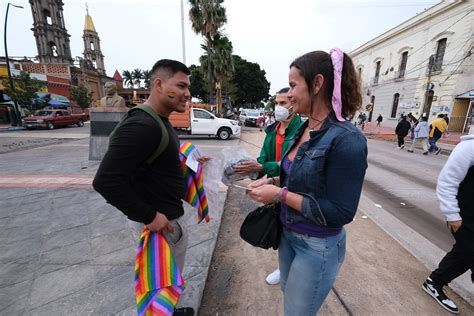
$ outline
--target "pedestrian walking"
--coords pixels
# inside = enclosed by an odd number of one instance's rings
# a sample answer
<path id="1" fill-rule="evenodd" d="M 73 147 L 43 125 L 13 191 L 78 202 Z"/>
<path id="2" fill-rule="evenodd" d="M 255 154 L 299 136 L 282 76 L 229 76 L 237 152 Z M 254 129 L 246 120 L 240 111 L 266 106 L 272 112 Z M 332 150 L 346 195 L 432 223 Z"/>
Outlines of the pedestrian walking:
<path id="1" fill-rule="evenodd" d="M 307 114 L 308 119 L 298 130 L 287 152 L 283 154 L 279 178 L 257 180 L 250 184 L 249 196 L 260 203 L 278 202 L 281 210 L 280 217 L 283 228 L 279 249 L 280 284 L 283 294 L 285 315 L 313 315 L 317 313 L 333 285 L 344 259 L 346 233 L 343 226 L 351 222 L 357 209 L 367 165 L 367 145 L 365 137 L 349 121 L 362 103 L 358 77 L 350 57 L 338 49 L 332 49 L 330 54 L 322 51 L 310 52 L 294 60 L 290 66 L 289 78 L 290 88 L 288 93 L 294 112 Z"/>
<path id="2" fill-rule="evenodd" d="M 429 152 L 437 154 L 439 154 L 441 150 L 436 144 L 437 141 L 442 137 L 443 133 L 447 130 L 448 126 L 445 119 L 444 118 L 444 114 L 439 114 L 437 118 L 431 122 L 430 126 L 429 141 Z"/>
<path id="3" fill-rule="evenodd" d="M 414 129 L 414 138 L 412 144 L 408 150 L 406 151 L 413 153 L 415 147 L 417 143 L 421 143 L 423 150 L 423 155 L 428 155 L 428 146 L 429 126 L 427 120 L 429 119 L 425 116 L 421 117 L 421 122 L 418 123 Z"/>
<path id="4" fill-rule="evenodd" d="M 397 134 L 398 145 L 398 149 L 402 149 L 405 147 L 404 143 L 404 139 L 408 134 L 409 131 L 411 127 L 410 123 L 407 121 L 407 117 L 403 116 L 397 125 L 395 131 L 396 136 Z"/>
<path id="5" fill-rule="evenodd" d="M 258 117 L 257 118 L 256 122 L 258 127 L 259 127 L 260 132 L 263 131 L 264 124 L 265 122 L 265 118 L 263 114 L 264 113 L 260 113 Z"/>
<path id="6" fill-rule="evenodd" d="M 440 202 L 440 208 L 446 218 L 448 228 L 454 237 L 455 243 L 451 251 L 446 254 L 439 264 L 437 269 L 432 272 L 422 285 L 423 290 L 431 296 L 444 308 L 453 313 L 458 313 L 459 311 L 455 303 L 443 292 L 443 287 L 467 271 L 471 269 L 471 279 L 474 283 L 474 168 L 474 129 L 471 128 L 469 135 L 462 136 L 461 141 L 454 149 L 449 157 L 438 178 L 437 187 L 437 195 Z"/>
<path id="7" fill-rule="evenodd" d="M 170 114 L 174 111 L 183 113 L 187 103 L 190 99 L 189 80 L 190 71 L 185 65 L 177 61 L 164 59 L 156 62 L 151 71 L 151 83 L 150 96 L 144 104 L 161 118 L 161 124 L 147 112 L 139 110 L 131 110 L 126 118 L 120 125 L 111 139 L 109 147 L 101 163 L 93 182 L 94 189 L 102 195 L 109 203 L 117 208 L 122 212 L 132 221 L 140 223 L 152 232 L 157 232 L 163 235 L 170 247 L 179 270 L 183 271 L 187 246 L 187 233 L 181 219 L 184 213 L 182 202 L 185 190 L 185 185 L 179 156 L 180 144 L 177 134 L 168 119 Z M 193 315 L 195 311 L 191 308 L 175 309 L 174 315 Z M 153 161 L 147 161 L 160 147 L 163 141 L 166 147 Z M 169 254 L 157 254 L 165 257 Z"/>
<path id="8" fill-rule="evenodd" d="M 377 122 L 376 126 L 379 127 L 381 126 L 381 122 L 383 121 L 383 117 L 380 113 L 376 120 Z"/>
<path id="9" fill-rule="evenodd" d="M 259 156 L 257 162 L 253 161 L 245 162 L 233 168 L 239 173 L 246 174 L 253 172 L 258 172 L 262 178 L 265 174 L 269 178 L 280 176 L 280 163 L 282 155 L 287 151 L 288 146 L 293 138 L 296 131 L 302 124 L 300 117 L 294 112 L 287 95 L 289 88 L 284 88 L 277 92 L 275 99 L 276 104 L 275 109 L 275 118 L 277 123 L 265 128 L 266 136 Z M 266 282 L 271 285 L 280 283 L 280 270 L 277 268 L 265 278 Z"/>
<path id="10" fill-rule="evenodd" d="M 415 135 L 414 130 L 417 125 L 419 122 L 419 120 L 414 117 L 411 112 L 407 115 L 408 119 L 408 120 L 411 126 L 410 131 L 410 139 L 413 140 L 415 139 Z"/>

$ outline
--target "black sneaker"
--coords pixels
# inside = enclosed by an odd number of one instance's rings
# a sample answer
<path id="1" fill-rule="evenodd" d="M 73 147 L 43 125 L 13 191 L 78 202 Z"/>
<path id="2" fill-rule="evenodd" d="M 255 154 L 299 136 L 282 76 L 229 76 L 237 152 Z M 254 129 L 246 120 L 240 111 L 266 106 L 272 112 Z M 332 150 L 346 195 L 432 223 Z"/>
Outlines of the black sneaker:
<path id="1" fill-rule="evenodd" d="M 443 291 L 441 286 L 437 285 L 432 279 L 428 277 L 422 285 L 423 290 L 431 296 L 444 308 L 450 312 L 455 314 L 459 313 L 459 311 L 457 307 L 446 295 Z"/>
<path id="2" fill-rule="evenodd" d="M 441 148 L 439 148 L 439 149 L 435 151 L 435 155 L 437 155 L 441 152 Z"/>

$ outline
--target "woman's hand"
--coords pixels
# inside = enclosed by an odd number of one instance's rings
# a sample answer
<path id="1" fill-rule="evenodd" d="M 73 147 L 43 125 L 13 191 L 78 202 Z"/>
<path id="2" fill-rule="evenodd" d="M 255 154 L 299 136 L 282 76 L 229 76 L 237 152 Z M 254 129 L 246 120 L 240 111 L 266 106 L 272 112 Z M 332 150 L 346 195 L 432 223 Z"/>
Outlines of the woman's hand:
<path id="1" fill-rule="evenodd" d="M 202 156 L 196 159 L 201 165 L 208 161 L 212 159 L 211 157 L 207 156 Z"/>
<path id="2" fill-rule="evenodd" d="M 263 203 L 265 204 L 274 202 L 276 197 L 279 192 L 281 188 L 277 186 L 269 184 L 264 184 L 250 190 L 248 194 L 252 199 L 258 202 Z M 250 185 L 249 184 L 249 189 L 250 189 Z M 259 181 L 261 180 L 256 180 Z"/>
<path id="3" fill-rule="evenodd" d="M 267 178 L 266 176 L 250 183 L 247 187 L 250 191 L 251 190 L 255 188 L 259 187 L 266 184 L 273 184 L 272 179 L 273 178 Z"/>

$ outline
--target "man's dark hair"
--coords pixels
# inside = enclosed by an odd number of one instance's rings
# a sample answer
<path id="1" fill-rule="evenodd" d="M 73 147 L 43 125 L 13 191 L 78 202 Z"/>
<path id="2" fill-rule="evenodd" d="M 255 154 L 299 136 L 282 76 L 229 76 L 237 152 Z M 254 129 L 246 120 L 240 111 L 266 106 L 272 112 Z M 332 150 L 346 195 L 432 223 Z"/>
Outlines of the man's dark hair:
<path id="1" fill-rule="evenodd" d="M 439 118 L 444 118 L 445 116 L 445 114 L 441 113 L 436 116 Z"/>
<path id="2" fill-rule="evenodd" d="M 289 87 L 286 87 L 281 89 L 275 94 L 279 94 L 288 93 L 289 89 Z"/>
<path id="3" fill-rule="evenodd" d="M 179 61 L 167 59 L 161 59 L 154 64 L 151 70 L 151 75 L 152 81 L 153 81 L 158 71 L 163 71 L 167 73 L 169 77 L 171 77 L 175 74 L 179 72 L 182 72 L 186 74 L 186 75 L 190 75 L 190 71 L 188 67 Z"/>

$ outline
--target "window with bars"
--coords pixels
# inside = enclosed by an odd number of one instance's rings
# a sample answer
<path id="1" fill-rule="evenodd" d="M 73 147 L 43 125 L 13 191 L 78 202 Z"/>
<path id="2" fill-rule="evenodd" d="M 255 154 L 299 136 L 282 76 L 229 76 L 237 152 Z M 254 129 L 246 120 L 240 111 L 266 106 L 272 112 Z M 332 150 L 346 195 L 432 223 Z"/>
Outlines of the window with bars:
<path id="1" fill-rule="evenodd" d="M 391 114 L 391 118 L 395 118 L 396 116 L 397 111 L 399 102 L 400 95 L 399 93 L 395 93 L 393 98 L 393 102 Z"/>
<path id="2" fill-rule="evenodd" d="M 398 78 L 404 78 L 406 69 L 408 56 L 408 52 L 404 52 L 402 55 L 401 61 L 398 74 Z"/>
<path id="3" fill-rule="evenodd" d="M 376 65 L 376 69 L 373 83 L 376 84 L 378 84 L 380 74 L 381 62 L 382 61 L 377 61 Z"/>
<path id="4" fill-rule="evenodd" d="M 441 71 L 445 52 L 446 48 L 447 40 L 447 38 L 443 38 L 438 41 L 437 49 L 436 51 L 434 63 L 433 67 L 433 71 Z"/>

